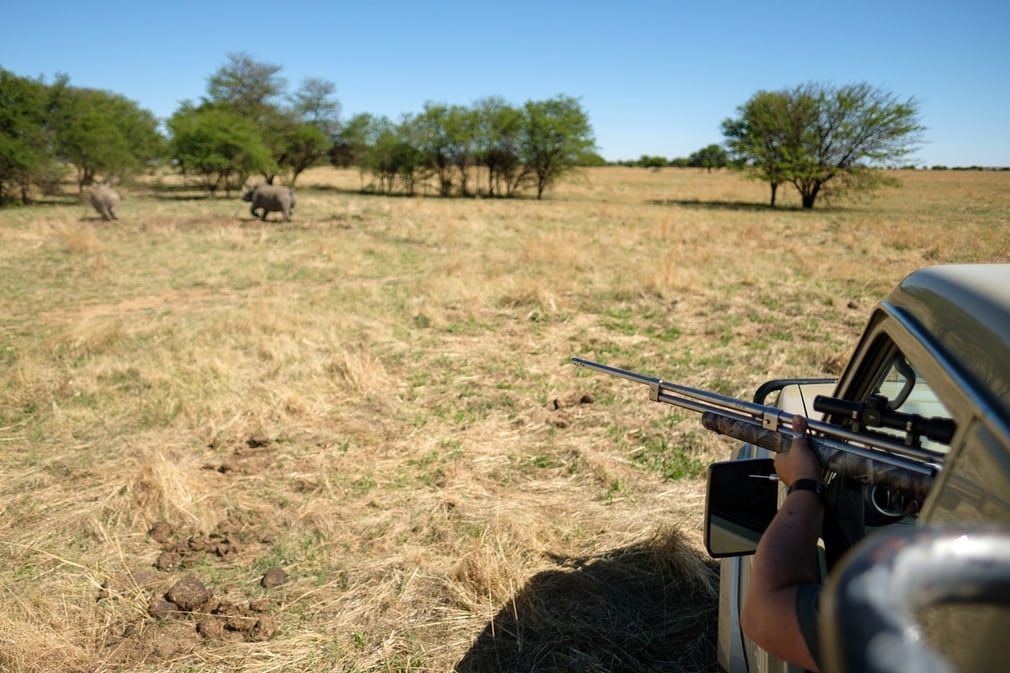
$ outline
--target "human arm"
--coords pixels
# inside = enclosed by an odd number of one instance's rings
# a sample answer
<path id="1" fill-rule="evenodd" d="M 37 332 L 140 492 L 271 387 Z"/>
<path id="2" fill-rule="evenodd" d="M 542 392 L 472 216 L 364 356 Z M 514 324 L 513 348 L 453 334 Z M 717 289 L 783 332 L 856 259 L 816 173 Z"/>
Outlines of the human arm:
<path id="1" fill-rule="evenodd" d="M 819 497 L 813 491 L 797 490 L 788 494 L 760 541 L 752 561 L 750 579 L 741 614 L 741 625 L 747 636 L 761 647 L 779 658 L 814 671 L 818 668 L 804 638 L 796 608 L 797 593 L 800 586 L 818 583 L 817 558 L 817 541 L 820 536 L 823 507 Z M 820 479 L 821 470 L 805 439 L 806 420 L 794 415 L 793 430 L 798 435 L 788 451 L 776 455 L 775 468 L 780 480 L 788 487 L 800 479 Z"/>

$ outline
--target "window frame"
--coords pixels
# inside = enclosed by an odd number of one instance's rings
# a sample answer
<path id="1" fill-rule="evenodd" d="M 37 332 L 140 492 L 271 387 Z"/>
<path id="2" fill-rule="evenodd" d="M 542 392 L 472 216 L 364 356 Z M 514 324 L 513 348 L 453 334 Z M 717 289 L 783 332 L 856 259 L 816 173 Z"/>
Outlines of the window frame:
<path id="1" fill-rule="evenodd" d="M 912 317 L 882 302 L 873 314 L 835 391 L 836 396 L 849 401 L 862 401 L 871 393 L 881 369 L 892 361 L 895 351 L 900 351 L 916 371 L 927 381 L 939 400 L 949 412 L 957 427 L 948 452 L 927 497 L 920 515 L 921 519 L 928 519 L 951 466 L 959 459 L 969 429 L 976 420 L 984 417 L 979 397 L 937 343 Z"/>

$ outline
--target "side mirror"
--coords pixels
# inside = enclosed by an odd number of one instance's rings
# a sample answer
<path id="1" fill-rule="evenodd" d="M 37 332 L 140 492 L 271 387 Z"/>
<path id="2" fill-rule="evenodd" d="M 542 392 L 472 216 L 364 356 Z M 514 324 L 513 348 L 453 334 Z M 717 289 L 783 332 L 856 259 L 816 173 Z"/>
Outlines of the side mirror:
<path id="1" fill-rule="evenodd" d="M 774 474 L 773 460 L 768 458 L 717 462 L 709 466 L 705 515 L 705 547 L 712 558 L 752 555 L 756 550 L 758 541 L 777 511 L 778 491 L 778 481 L 769 477 Z"/>

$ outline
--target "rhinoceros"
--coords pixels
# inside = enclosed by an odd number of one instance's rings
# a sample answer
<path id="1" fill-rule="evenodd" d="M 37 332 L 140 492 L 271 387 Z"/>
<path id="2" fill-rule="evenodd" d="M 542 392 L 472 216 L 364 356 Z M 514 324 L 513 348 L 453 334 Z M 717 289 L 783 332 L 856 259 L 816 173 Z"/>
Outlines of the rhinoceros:
<path id="1" fill-rule="evenodd" d="M 275 211 L 283 213 L 285 221 L 290 221 L 290 216 L 296 202 L 293 188 L 262 183 L 257 185 L 248 187 L 242 197 L 243 201 L 251 202 L 250 211 L 254 217 L 258 217 L 265 222 L 269 213 Z M 259 209 L 263 213 L 256 213 Z"/>
<path id="2" fill-rule="evenodd" d="M 107 185 L 99 184 L 92 189 L 90 195 L 90 200 L 92 205 L 105 221 L 114 220 L 118 219 L 115 212 L 120 202 L 120 198 L 117 192 Z"/>

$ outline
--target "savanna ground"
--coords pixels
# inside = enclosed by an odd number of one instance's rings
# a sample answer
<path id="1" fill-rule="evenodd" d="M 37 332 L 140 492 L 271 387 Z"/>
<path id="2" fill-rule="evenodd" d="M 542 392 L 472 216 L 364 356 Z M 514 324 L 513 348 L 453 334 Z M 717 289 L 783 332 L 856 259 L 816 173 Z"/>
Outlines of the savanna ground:
<path id="1" fill-rule="evenodd" d="M 544 201 L 362 196 L 357 173 L 317 169 L 303 176 L 293 222 L 257 222 L 236 197 L 210 199 L 167 178 L 124 188 L 119 222 L 105 223 L 72 197 L 0 212 L 0 505 L 0 669 L 7 671 L 713 671 L 716 573 L 700 548 L 704 466 L 728 455 L 732 442 L 705 433 L 696 419 L 649 401 L 644 386 L 575 370 L 568 358 L 577 355 L 744 397 L 768 378 L 839 374 L 873 306 L 909 271 L 933 263 L 1010 260 L 1010 172 L 901 173 L 904 185 L 868 199 L 802 212 L 790 195 L 776 211 L 765 207 L 766 187 L 724 172 L 606 168 L 562 185 Z"/>

